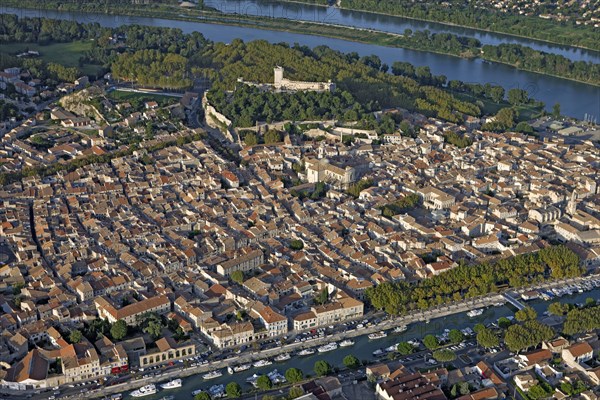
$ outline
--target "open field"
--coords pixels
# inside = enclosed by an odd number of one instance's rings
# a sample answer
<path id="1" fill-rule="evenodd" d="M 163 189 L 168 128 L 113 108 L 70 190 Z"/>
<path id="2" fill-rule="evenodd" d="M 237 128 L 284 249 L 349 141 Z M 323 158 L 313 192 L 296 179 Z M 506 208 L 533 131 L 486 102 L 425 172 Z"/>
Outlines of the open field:
<path id="1" fill-rule="evenodd" d="M 92 45 L 92 41 L 76 41 L 68 43 L 53 43 L 45 45 L 41 45 L 36 43 L 3 43 L 0 53 L 6 53 L 13 55 L 29 50 L 39 51 L 41 59 L 47 62 L 57 63 L 69 67 L 79 67 L 84 74 L 95 75 L 100 69 L 99 65 L 87 64 L 79 66 L 79 58 L 87 51 L 91 49 Z"/>

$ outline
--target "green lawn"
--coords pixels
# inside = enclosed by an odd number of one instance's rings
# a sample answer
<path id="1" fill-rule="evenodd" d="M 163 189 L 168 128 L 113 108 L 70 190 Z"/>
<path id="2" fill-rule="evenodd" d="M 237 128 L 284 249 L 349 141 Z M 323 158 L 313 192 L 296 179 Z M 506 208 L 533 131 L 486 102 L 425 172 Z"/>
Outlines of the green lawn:
<path id="1" fill-rule="evenodd" d="M 46 45 L 40 45 L 36 43 L 20 43 L 2 44 L 1 52 L 13 55 L 29 50 L 34 50 L 39 52 L 42 60 L 63 65 L 67 67 L 79 67 L 79 58 L 87 51 L 91 49 L 92 45 L 92 41 L 76 41 L 68 43 L 54 43 Z M 79 68 L 84 74 L 95 75 L 100 68 L 98 65 L 86 64 Z"/>
<path id="2" fill-rule="evenodd" d="M 109 98 L 115 101 L 122 102 L 140 102 L 138 103 L 154 100 L 162 106 L 163 105 L 171 103 L 178 101 L 178 98 L 150 93 L 141 93 L 129 92 L 125 91 L 113 90 L 108 95 Z"/>

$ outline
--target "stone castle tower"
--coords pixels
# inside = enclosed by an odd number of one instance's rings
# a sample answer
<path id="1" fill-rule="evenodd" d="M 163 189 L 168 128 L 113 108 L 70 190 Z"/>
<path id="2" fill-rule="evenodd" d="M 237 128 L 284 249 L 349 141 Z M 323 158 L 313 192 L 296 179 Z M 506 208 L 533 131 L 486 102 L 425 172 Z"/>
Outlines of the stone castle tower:
<path id="1" fill-rule="evenodd" d="M 281 85 L 283 80 L 284 68 L 279 66 L 276 66 L 274 69 L 274 84 L 276 87 Z"/>

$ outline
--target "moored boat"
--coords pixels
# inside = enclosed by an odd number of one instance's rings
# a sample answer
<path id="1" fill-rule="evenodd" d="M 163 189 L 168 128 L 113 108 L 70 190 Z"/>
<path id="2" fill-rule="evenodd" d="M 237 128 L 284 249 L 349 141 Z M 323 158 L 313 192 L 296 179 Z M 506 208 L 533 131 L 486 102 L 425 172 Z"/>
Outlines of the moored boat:
<path id="1" fill-rule="evenodd" d="M 354 341 L 350 339 L 347 339 L 340 342 L 339 346 L 342 347 L 347 347 L 352 346 L 356 343 Z"/>
<path id="2" fill-rule="evenodd" d="M 241 364 L 243 365 L 239 365 L 233 368 L 233 372 L 236 372 L 234 373 L 245 371 L 251 368 L 252 365 L 250 364 Z"/>
<path id="3" fill-rule="evenodd" d="M 372 333 L 368 335 L 368 337 L 370 340 L 374 340 L 384 338 L 388 335 L 383 331 L 379 331 L 381 332 Z"/>
<path id="4" fill-rule="evenodd" d="M 133 397 L 141 397 L 151 395 L 157 393 L 157 390 L 155 385 L 154 384 L 150 384 L 142 387 L 132 392 L 131 395 Z"/>
<path id="5" fill-rule="evenodd" d="M 332 351 L 337 349 L 338 348 L 338 344 L 336 342 L 332 342 L 332 343 L 327 344 L 320 347 L 316 350 L 320 353 Z"/>
<path id="6" fill-rule="evenodd" d="M 311 355 L 315 353 L 315 350 L 313 349 L 305 349 L 298 352 L 299 357 L 300 356 L 306 356 Z"/>
<path id="7" fill-rule="evenodd" d="M 274 358 L 274 361 L 279 362 L 281 362 L 289 360 L 291 357 L 292 356 L 288 353 L 284 353 L 279 355 Z"/>
<path id="8" fill-rule="evenodd" d="M 408 326 L 406 325 L 396 327 L 393 331 L 395 333 L 400 333 L 405 332 L 408 328 Z"/>
<path id="9" fill-rule="evenodd" d="M 466 315 L 472 318 L 480 315 L 483 314 L 484 310 L 482 309 L 474 309 L 470 311 L 466 313 Z"/>
<path id="10" fill-rule="evenodd" d="M 203 375 L 202 378 L 206 380 L 208 380 L 220 377 L 222 376 L 222 372 L 215 370 Z"/>
<path id="11" fill-rule="evenodd" d="M 265 359 L 261 360 L 260 360 L 254 363 L 253 364 L 254 367 L 258 368 L 270 365 L 272 364 L 272 361 Z"/>
<path id="12" fill-rule="evenodd" d="M 182 386 L 182 380 L 180 379 L 175 379 L 173 380 L 168 382 L 164 384 L 162 384 L 159 386 L 163 389 L 171 389 L 178 388 Z"/>

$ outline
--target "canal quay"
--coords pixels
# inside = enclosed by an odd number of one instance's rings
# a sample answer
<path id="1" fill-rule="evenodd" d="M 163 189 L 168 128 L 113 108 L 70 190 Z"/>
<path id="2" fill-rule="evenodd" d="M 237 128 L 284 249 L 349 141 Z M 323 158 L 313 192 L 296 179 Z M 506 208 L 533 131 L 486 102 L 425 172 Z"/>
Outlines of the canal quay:
<path id="1" fill-rule="evenodd" d="M 470 328 L 479 323 L 486 324 L 496 323 L 499 318 L 512 316 L 517 309 L 500 294 L 492 294 L 487 296 L 442 306 L 402 317 L 384 320 L 379 324 L 360 329 L 350 329 L 327 336 L 266 350 L 242 353 L 226 359 L 188 368 L 174 368 L 165 371 L 155 370 L 156 375 L 150 377 L 132 380 L 122 384 L 104 387 L 95 391 L 74 394 L 67 397 L 76 398 L 88 398 L 109 396 L 116 393 L 122 393 L 126 399 L 132 399 L 129 392 L 148 383 L 160 384 L 176 378 L 183 378 L 183 387 L 169 390 L 159 390 L 156 394 L 143 397 L 148 400 L 158 400 L 165 396 L 174 396 L 174 400 L 191 400 L 193 390 L 206 390 L 214 385 L 225 385 L 230 382 L 238 382 L 245 391 L 251 387 L 245 380 L 254 374 L 265 374 L 276 369 L 283 375 L 288 368 L 300 368 L 306 375 L 314 375 L 313 369 L 315 361 L 324 360 L 333 366 L 343 368 L 343 357 L 352 354 L 365 363 L 379 360 L 372 355 L 375 350 L 413 339 L 420 339 L 429 334 L 441 334 L 447 329 L 459 329 Z M 558 301 L 575 304 L 584 303 L 586 298 L 600 299 L 600 288 L 555 298 L 547 301 L 539 298 L 525 302 L 520 298 L 520 294 L 533 290 L 545 290 L 576 285 L 586 281 L 600 279 L 600 275 L 596 275 L 547 283 L 512 291 L 519 296 L 519 302 L 532 307 L 541 315 L 545 312 L 549 303 Z M 291 353 L 292 358 L 284 362 L 277 362 L 261 368 L 252 367 L 246 371 L 228 375 L 226 368 L 267 358 L 271 359 L 280 353 Z M 353 338 L 355 345 L 347 347 L 339 347 L 335 350 L 324 353 L 317 352 L 309 356 L 300 356 L 295 354 L 303 349 L 314 348 L 332 342 L 338 342 L 347 338 Z M 385 338 L 370 341 L 366 335 L 383 330 L 387 331 L 401 325 L 408 325 L 407 330 L 399 334 L 389 331 Z M 205 381 L 201 374 L 218 369 L 224 374 L 220 377 Z M 467 316 L 468 310 L 484 308 L 482 315 L 474 317 Z M 384 315 L 368 316 L 372 320 Z M 139 375 L 149 373 L 145 371 Z"/>

